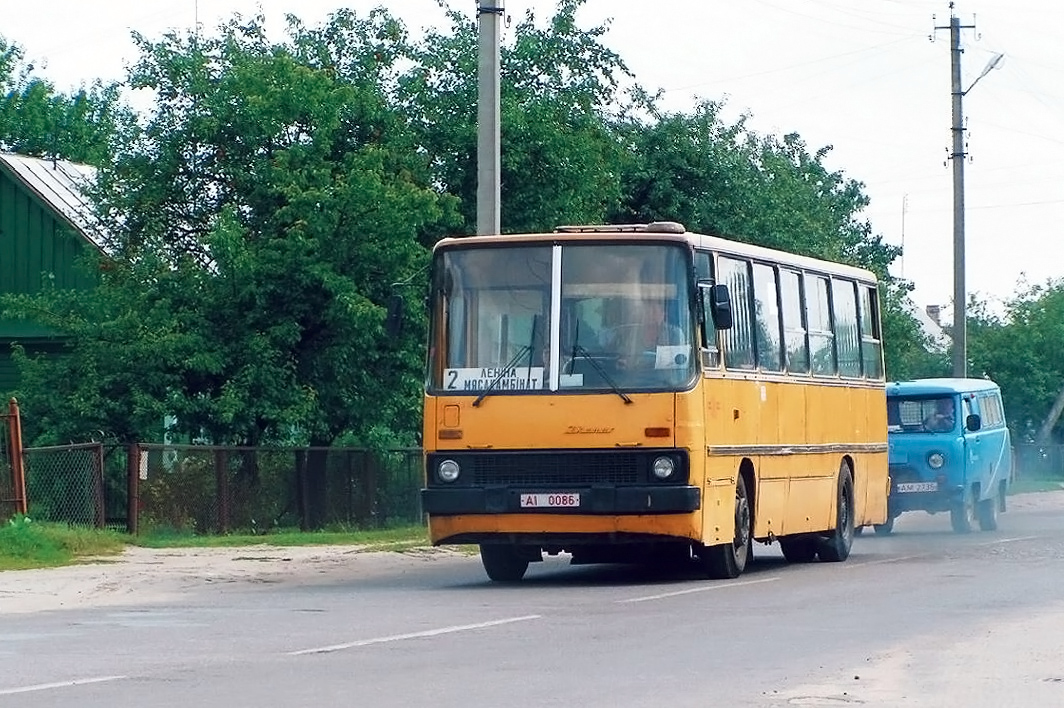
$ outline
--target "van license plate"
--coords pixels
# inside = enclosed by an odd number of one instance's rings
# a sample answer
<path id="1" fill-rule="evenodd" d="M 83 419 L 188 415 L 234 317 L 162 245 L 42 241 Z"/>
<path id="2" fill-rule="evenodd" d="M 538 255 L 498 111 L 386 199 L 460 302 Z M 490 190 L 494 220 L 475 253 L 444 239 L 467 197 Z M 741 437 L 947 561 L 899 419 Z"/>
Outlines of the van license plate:
<path id="1" fill-rule="evenodd" d="M 907 483 L 897 483 L 896 491 L 900 493 L 921 492 L 934 492 L 938 491 L 938 486 L 937 482 L 911 482 Z"/>
<path id="2" fill-rule="evenodd" d="M 520 496 L 520 507 L 525 508 L 571 508 L 580 506 L 580 493 L 527 493 Z"/>

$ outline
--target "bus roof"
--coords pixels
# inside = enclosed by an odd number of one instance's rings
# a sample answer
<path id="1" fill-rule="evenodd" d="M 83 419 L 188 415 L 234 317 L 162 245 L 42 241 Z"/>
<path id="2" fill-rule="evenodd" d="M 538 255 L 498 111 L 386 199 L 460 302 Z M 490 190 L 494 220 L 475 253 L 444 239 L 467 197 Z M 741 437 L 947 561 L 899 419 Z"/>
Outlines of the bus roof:
<path id="1" fill-rule="evenodd" d="M 650 240 L 685 243 L 694 248 L 787 265 L 797 268 L 845 276 L 874 284 L 877 279 L 874 273 L 866 269 L 825 260 L 804 256 L 721 237 L 687 232 L 683 225 L 676 222 L 654 222 L 649 224 L 602 225 L 568 225 L 558 227 L 554 232 L 521 234 L 454 237 L 445 238 L 436 243 L 434 249 L 485 245 L 544 242 L 568 242 L 619 241 L 646 242 Z"/>
<path id="2" fill-rule="evenodd" d="M 991 380 L 972 378 L 928 378 L 903 381 L 888 382 L 886 388 L 887 396 L 951 395 L 957 393 L 970 393 L 991 390 L 998 390 L 999 386 Z"/>

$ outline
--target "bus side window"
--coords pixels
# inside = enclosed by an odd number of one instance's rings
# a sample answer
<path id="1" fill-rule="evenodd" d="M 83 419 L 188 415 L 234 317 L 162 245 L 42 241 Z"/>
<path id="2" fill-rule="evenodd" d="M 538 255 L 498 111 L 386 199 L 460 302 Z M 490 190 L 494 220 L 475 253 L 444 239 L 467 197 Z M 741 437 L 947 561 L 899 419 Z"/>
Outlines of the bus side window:
<path id="1" fill-rule="evenodd" d="M 782 306 L 782 315 L 784 334 L 785 364 L 787 372 L 800 373 L 809 373 L 809 346 L 803 309 L 801 274 L 795 271 L 780 269 L 780 294 Z"/>
<path id="2" fill-rule="evenodd" d="M 834 329 L 839 373 L 843 376 L 854 378 L 861 378 L 862 372 L 860 347 L 861 343 L 858 325 L 855 284 L 851 281 L 833 278 L 831 282 L 834 308 Z"/>
<path id="3" fill-rule="evenodd" d="M 702 364 L 704 368 L 716 368 L 720 367 L 719 334 L 713 319 L 713 297 L 712 286 L 708 284 L 713 282 L 712 258 L 710 253 L 705 251 L 695 251 L 695 268 L 697 280 L 700 284 L 698 290 L 700 301 L 700 311 L 703 340 L 701 344 L 701 352 Z"/>
<path id="4" fill-rule="evenodd" d="M 748 261 L 722 256 L 718 259 L 718 273 L 719 281 L 726 285 L 730 294 L 734 325 L 723 333 L 725 366 L 730 369 L 753 369 L 755 364 L 754 336 L 755 322 L 752 310 L 752 295 L 751 280 Z"/>
<path id="5" fill-rule="evenodd" d="M 813 373 L 819 375 L 834 375 L 837 371 L 835 354 L 834 331 L 832 323 L 829 282 L 828 278 L 808 273 L 805 276 L 805 295 L 806 317 L 809 334 L 810 351 Z"/>
<path id="6" fill-rule="evenodd" d="M 753 278 L 757 359 L 761 370 L 777 372 L 782 370 L 782 340 L 780 328 L 780 313 L 775 270 L 772 266 L 760 263 L 753 263 Z"/>
<path id="7" fill-rule="evenodd" d="M 860 293 L 859 303 L 860 310 L 861 350 L 864 374 L 867 378 L 878 380 L 883 377 L 883 357 L 878 298 L 878 291 L 876 286 L 858 285 Z"/>

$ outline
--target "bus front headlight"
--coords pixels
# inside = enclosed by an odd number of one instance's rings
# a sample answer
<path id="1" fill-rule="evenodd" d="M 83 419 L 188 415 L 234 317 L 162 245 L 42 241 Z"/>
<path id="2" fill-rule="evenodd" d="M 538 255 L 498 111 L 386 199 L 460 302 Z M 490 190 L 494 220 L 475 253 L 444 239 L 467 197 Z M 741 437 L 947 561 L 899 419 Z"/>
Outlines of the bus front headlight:
<path id="1" fill-rule="evenodd" d="M 655 477 L 660 480 L 665 480 L 672 476 L 675 471 L 675 462 L 671 457 L 665 456 L 660 456 L 655 459 L 652 466 L 652 470 Z"/>
<path id="2" fill-rule="evenodd" d="M 437 470 L 437 477 L 443 482 L 448 483 L 452 483 L 457 480 L 460 474 L 460 467 L 456 461 L 449 459 L 445 459 L 439 463 Z"/>
<path id="3" fill-rule="evenodd" d="M 928 455 L 927 461 L 929 466 L 933 469 L 939 469 L 944 466 L 945 460 L 944 455 L 938 452 L 933 452 Z"/>

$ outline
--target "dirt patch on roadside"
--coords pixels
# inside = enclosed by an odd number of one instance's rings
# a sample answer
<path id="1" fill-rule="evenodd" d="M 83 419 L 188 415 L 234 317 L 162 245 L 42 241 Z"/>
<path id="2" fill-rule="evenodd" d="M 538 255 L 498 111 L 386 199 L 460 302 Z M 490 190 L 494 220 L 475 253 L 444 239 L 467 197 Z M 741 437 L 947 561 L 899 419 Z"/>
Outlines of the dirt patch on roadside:
<path id="1" fill-rule="evenodd" d="M 234 585 L 326 582 L 352 572 L 376 573 L 400 564 L 452 555 L 456 552 L 448 549 L 419 548 L 395 552 L 382 551 L 353 546 L 319 546 L 279 547 L 263 545 L 233 548 L 203 548 L 151 549 L 131 546 L 118 556 L 85 559 L 80 565 L 57 568 L 0 572 L 0 614 L 35 612 L 79 607 L 158 603 L 172 601 L 195 589 L 210 585 Z"/>

